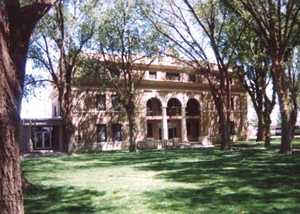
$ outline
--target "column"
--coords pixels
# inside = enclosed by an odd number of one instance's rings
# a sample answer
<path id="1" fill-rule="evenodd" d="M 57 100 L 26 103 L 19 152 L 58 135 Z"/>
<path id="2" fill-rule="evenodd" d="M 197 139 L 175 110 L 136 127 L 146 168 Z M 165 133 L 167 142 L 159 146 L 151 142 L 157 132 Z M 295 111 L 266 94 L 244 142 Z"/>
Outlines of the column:
<path id="1" fill-rule="evenodd" d="M 34 143 L 32 139 L 33 137 L 32 136 L 33 132 L 32 134 L 32 128 L 31 121 L 29 121 L 28 132 L 29 137 L 28 142 L 28 152 L 33 152 L 33 143 Z"/>
<path id="2" fill-rule="evenodd" d="M 182 107 L 181 112 L 182 119 L 181 120 L 181 136 L 182 142 L 186 142 L 188 141 L 187 138 L 187 133 L 186 120 L 186 116 L 185 107 Z"/>
<path id="3" fill-rule="evenodd" d="M 199 135 L 198 133 L 198 138 L 203 135 L 203 131 L 202 124 L 203 126 L 202 121 L 202 119 L 201 114 L 198 118 L 198 131 Z"/>
<path id="4" fill-rule="evenodd" d="M 144 127 L 143 131 L 144 129 L 143 135 L 143 139 L 146 139 L 148 135 L 148 127 L 147 123 L 148 125 L 147 116 L 143 117 L 145 118 L 143 125 L 144 123 Z"/>
<path id="5" fill-rule="evenodd" d="M 163 127 L 162 131 L 163 131 L 162 135 L 162 139 L 164 140 L 168 140 L 168 129 L 167 116 L 167 112 L 166 108 L 167 109 L 166 107 L 162 107 L 162 129 Z"/>

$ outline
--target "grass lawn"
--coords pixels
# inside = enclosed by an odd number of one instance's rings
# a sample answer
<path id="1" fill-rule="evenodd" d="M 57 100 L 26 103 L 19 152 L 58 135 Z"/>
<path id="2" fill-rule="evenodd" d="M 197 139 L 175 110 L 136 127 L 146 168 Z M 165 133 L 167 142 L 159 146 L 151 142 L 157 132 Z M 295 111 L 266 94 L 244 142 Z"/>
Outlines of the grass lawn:
<path id="1" fill-rule="evenodd" d="M 233 151 L 224 152 L 213 148 L 205 149 L 141 152 L 132 154 L 127 152 L 106 152 L 94 154 L 76 154 L 69 156 L 34 158 L 23 160 L 23 168 L 27 179 L 35 185 L 25 195 L 25 212 L 29 214 L 54 214 L 59 213 L 74 214 L 114 213 L 127 214 L 138 213 L 142 214 L 149 213 L 231 213 L 266 213 L 300 213 L 300 155 L 283 156 L 278 154 L 276 149 L 265 151 L 263 147 L 253 143 L 235 147 Z"/>

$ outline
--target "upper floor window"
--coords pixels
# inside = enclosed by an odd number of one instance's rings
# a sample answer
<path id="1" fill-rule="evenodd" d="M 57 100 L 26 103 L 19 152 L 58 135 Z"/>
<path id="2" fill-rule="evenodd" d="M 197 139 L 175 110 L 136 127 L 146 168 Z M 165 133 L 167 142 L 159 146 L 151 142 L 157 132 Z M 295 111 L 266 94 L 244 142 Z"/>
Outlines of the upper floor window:
<path id="1" fill-rule="evenodd" d="M 120 101 L 119 96 L 115 95 L 112 95 L 111 98 L 112 109 L 116 111 L 119 111 L 121 109 L 121 105 Z"/>
<path id="2" fill-rule="evenodd" d="M 186 110 L 186 115 L 189 116 L 199 116 L 200 114 L 200 105 L 198 101 L 196 99 L 192 98 L 193 99 L 189 99 L 187 103 Z"/>
<path id="3" fill-rule="evenodd" d="M 147 110 L 147 116 L 157 116 L 162 115 L 162 111 L 161 102 L 156 98 L 152 98 L 148 100 L 146 104 Z"/>
<path id="4" fill-rule="evenodd" d="M 104 124 L 98 124 L 97 127 L 97 142 L 106 142 L 107 140 L 107 132 L 106 125 Z"/>
<path id="5" fill-rule="evenodd" d="M 166 78 L 167 80 L 171 80 L 180 81 L 180 74 L 178 73 L 173 73 L 167 72 L 166 74 Z"/>
<path id="6" fill-rule="evenodd" d="M 180 101 L 176 98 L 172 98 L 168 101 L 167 106 L 167 115 L 170 116 L 176 116 L 181 115 L 181 105 Z"/>
<path id="7" fill-rule="evenodd" d="M 83 109 L 85 111 L 89 111 L 90 109 L 95 107 L 95 101 L 93 96 L 88 93 L 86 93 L 84 98 Z"/>
<path id="8" fill-rule="evenodd" d="M 157 79 L 157 72 L 155 71 L 149 71 L 149 78 L 152 79 Z"/>
<path id="9" fill-rule="evenodd" d="M 96 97 L 96 105 L 98 110 L 106 110 L 106 98 L 105 94 L 98 94 Z"/>
<path id="10" fill-rule="evenodd" d="M 196 75 L 194 74 L 188 74 L 188 81 L 191 82 L 196 82 Z"/>

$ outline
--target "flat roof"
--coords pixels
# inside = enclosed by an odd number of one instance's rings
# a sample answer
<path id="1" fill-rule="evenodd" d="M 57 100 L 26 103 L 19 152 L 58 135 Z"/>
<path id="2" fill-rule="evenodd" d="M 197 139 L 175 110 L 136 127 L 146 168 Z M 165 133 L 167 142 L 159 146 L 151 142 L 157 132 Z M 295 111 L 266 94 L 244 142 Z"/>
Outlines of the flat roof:
<path id="1" fill-rule="evenodd" d="M 61 125 L 62 121 L 62 118 L 25 118 L 21 120 L 23 126 L 45 126 L 49 125 L 50 126 L 57 125 Z"/>

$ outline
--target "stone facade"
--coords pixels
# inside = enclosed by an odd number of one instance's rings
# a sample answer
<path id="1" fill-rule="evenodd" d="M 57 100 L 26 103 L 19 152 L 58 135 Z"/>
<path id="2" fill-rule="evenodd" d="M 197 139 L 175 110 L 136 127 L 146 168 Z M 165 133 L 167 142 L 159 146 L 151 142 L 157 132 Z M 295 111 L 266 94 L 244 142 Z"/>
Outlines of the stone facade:
<path id="1" fill-rule="evenodd" d="M 139 147 L 148 147 L 159 148 L 164 146 L 166 142 L 176 142 L 176 145 L 187 145 L 195 143 L 206 145 L 214 143 L 217 138 L 218 120 L 217 115 L 207 83 L 203 77 L 194 74 L 191 70 L 177 64 L 171 63 L 154 62 L 151 66 L 147 67 L 143 80 L 138 84 L 138 96 L 136 102 L 137 109 L 136 122 L 136 141 Z M 78 86 L 74 87 L 73 92 L 75 98 L 73 100 L 75 108 L 72 112 L 73 122 L 76 128 L 73 146 L 73 150 L 91 149 L 106 150 L 128 149 L 128 125 L 125 112 L 116 107 L 114 92 L 107 90 L 101 90 L 97 87 L 97 83 L 91 81 Z M 247 97 L 246 93 L 239 85 L 237 81 L 232 80 L 232 105 L 231 119 L 233 123 L 233 135 L 238 139 L 245 139 L 247 131 Z M 57 102 L 53 99 L 53 118 L 59 116 L 59 110 Z"/>

